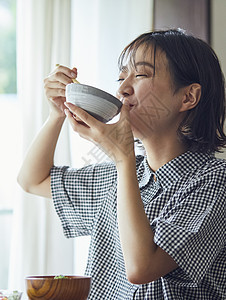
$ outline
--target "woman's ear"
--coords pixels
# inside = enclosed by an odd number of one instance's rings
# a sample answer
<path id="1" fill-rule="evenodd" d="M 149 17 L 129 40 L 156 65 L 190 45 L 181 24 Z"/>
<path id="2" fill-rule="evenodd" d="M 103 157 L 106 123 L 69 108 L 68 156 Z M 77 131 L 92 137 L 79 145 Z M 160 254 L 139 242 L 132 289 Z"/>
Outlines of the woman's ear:
<path id="1" fill-rule="evenodd" d="M 197 83 L 194 83 L 186 87 L 185 88 L 184 92 L 184 97 L 182 101 L 181 106 L 180 112 L 181 112 L 185 111 L 190 110 L 196 106 L 198 104 L 201 97 L 201 85 Z"/>

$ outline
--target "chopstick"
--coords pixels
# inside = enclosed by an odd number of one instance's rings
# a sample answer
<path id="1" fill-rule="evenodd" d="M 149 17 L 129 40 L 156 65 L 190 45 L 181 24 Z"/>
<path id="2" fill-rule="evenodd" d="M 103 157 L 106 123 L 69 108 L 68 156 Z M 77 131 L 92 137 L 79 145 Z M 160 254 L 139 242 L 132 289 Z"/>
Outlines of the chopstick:
<path id="1" fill-rule="evenodd" d="M 80 82 L 73 78 L 72 80 L 74 84 L 75 83 L 80 84 Z"/>

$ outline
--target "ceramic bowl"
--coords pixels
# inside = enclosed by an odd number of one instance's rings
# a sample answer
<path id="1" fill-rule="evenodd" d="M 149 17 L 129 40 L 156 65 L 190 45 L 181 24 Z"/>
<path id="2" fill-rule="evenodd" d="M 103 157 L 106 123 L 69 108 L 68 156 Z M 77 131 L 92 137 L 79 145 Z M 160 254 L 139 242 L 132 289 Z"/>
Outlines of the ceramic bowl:
<path id="1" fill-rule="evenodd" d="M 90 289 L 91 281 L 91 277 L 81 276 L 64 276 L 67 278 L 60 278 L 56 279 L 55 276 L 29 276 L 25 278 L 26 286 L 26 291 L 28 296 L 30 300 L 36 300 L 40 299 L 45 300 L 73 300 L 71 299 L 83 300 L 87 299 Z"/>
<path id="2" fill-rule="evenodd" d="M 117 98 L 110 94 L 104 91 L 94 87 L 88 85 L 73 83 L 66 85 L 66 98 L 67 102 L 73 103 L 77 106 L 82 108 L 98 120 L 102 122 L 107 123 L 121 111 L 122 103 Z"/>

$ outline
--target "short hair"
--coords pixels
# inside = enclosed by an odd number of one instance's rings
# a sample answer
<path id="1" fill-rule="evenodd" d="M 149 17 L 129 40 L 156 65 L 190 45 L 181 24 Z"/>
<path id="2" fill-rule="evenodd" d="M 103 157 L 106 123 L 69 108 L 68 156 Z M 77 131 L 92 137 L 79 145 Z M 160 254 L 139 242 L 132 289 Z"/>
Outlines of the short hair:
<path id="1" fill-rule="evenodd" d="M 225 147 L 226 143 L 226 137 L 224 133 L 225 107 L 225 82 L 223 73 L 221 69 L 219 61 L 215 52 L 207 43 L 191 35 L 187 35 L 182 29 L 172 29 L 168 30 L 150 32 L 142 34 L 129 44 L 122 52 L 118 61 L 120 70 L 122 68 L 125 60 L 129 57 L 132 62 L 134 62 L 137 49 L 142 45 L 146 47 L 145 54 L 151 48 L 154 52 L 154 62 L 155 60 L 155 54 L 157 49 L 161 49 L 166 55 L 169 65 L 169 70 L 172 76 L 172 81 L 176 90 L 189 85 L 193 83 L 197 83 L 201 85 L 201 97 L 199 102 L 196 107 L 188 111 L 186 117 L 180 125 L 178 130 L 178 134 L 180 138 L 188 147 L 191 151 L 208 152 L 208 153 L 221 152 L 220 148 Z"/>

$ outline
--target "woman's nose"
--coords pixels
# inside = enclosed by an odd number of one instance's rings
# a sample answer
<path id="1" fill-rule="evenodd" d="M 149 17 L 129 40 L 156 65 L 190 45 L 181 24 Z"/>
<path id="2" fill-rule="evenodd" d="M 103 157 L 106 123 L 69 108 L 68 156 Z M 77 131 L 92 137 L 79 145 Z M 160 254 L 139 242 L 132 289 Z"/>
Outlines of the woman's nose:
<path id="1" fill-rule="evenodd" d="M 131 82 L 129 80 L 125 79 L 120 85 L 117 91 L 117 95 L 119 98 L 129 96 L 133 94 L 133 88 Z"/>

